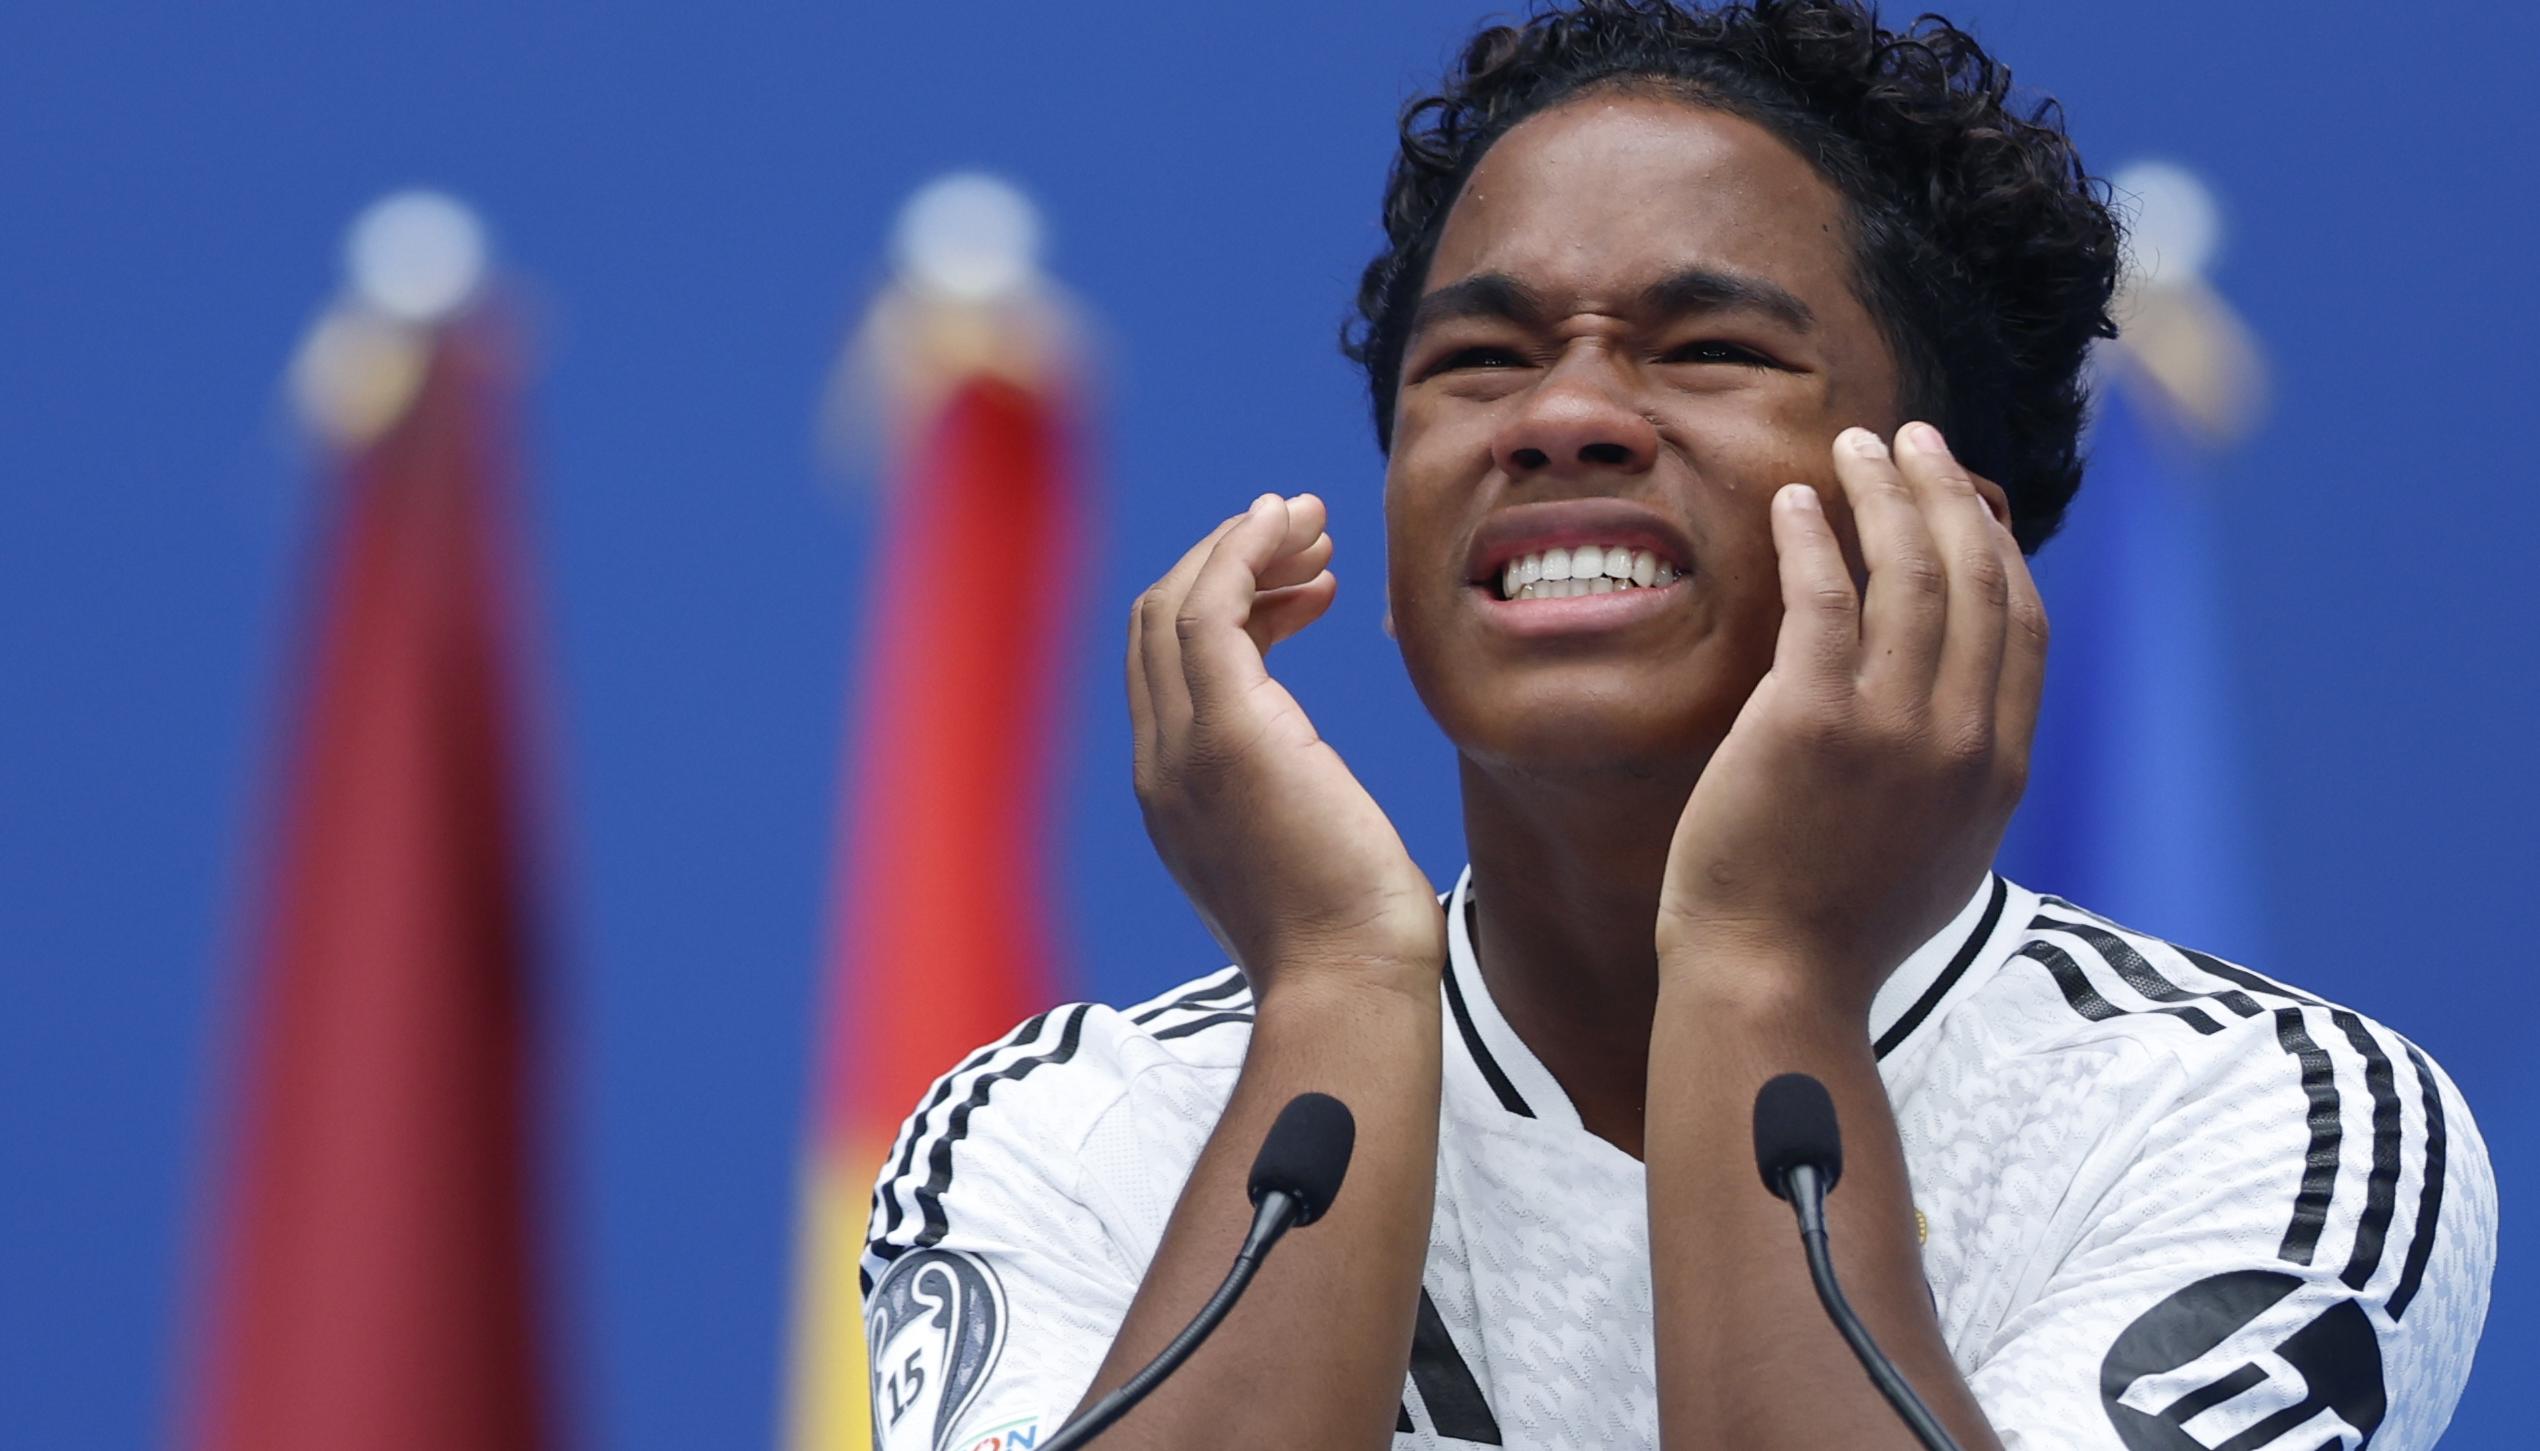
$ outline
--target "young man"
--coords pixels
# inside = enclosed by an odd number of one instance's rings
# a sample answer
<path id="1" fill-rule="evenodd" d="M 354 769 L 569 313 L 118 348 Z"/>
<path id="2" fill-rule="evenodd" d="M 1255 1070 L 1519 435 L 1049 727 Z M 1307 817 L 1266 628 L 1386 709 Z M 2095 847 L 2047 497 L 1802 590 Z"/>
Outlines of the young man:
<path id="1" fill-rule="evenodd" d="M 1302 1090 L 1331 1092 L 1356 1111 L 1357 1151 L 1329 1216 L 1288 1241 L 1211 1343 L 1106 1438 L 1108 1447 L 1909 1447 L 1812 1296 L 1789 1211 L 1756 1181 L 1749 1111 L 1772 1074 L 1809 1072 L 1833 1091 L 1847 1164 L 1828 1211 L 1841 1281 L 1878 1340 L 1965 1447 L 2430 1447 L 2465 1379 L 2493 1265 L 2494 1185 L 2467 1109 L 2421 1051 L 2357 1014 L 2003 881 L 1988 868 L 2024 778 L 2047 632 L 2025 564 L 2077 486 L 2084 353 L 2108 328 L 2117 230 L 2049 109 L 2014 109 L 2003 70 L 1945 23 L 1894 35 L 1842 0 L 1686 12 L 1652 0 L 1594 0 L 1477 37 L 1442 93 L 1410 108 L 1352 354 L 1367 365 L 1387 474 L 1389 616 L 1414 683 L 1459 753 L 1471 867 L 1441 902 L 1377 807 L 1263 664 L 1334 597 L 1320 502 L 1265 496 L 1196 545 L 1134 608 L 1128 662 L 1139 793 L 1158 851 L 1239 965 L 1136 1009 L 1057 1008 L 956 1068 L 919 1107 L 878 1187 L 867 1265 L 878 1443 L 889 1448 L 1029 1447 L 1151 1358 L 1216 1287 L 1249 1220 L 1244 1173 L 1276 1110 Z"/>

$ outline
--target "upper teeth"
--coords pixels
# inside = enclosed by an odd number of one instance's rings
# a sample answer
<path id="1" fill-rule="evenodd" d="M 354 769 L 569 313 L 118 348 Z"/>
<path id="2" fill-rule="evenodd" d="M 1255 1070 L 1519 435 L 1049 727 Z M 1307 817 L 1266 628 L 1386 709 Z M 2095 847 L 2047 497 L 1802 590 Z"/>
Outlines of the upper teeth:
<path id="1" fill-rule="evenodd" d="M 1671 584 L 1677 576 L 1677 569 L 1645 549 L 1589 544 L 1523 555 L 1505 564 L 1500 583 L 1503 599 L 1563 597 Z"/>

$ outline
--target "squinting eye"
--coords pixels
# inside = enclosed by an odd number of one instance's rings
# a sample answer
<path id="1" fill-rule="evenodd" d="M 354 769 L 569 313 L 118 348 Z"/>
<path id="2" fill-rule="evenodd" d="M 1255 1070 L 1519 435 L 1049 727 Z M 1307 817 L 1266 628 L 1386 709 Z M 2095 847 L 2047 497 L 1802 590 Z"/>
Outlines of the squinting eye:
<path id="1" fill-rule="evenodd" d="M 1442 372 L 1472 368 L 1488 369 L 1524 366 L 1524 360 L 1510 349 L 1494 346 L 1474 346 L 1450 354 L 1432 367 L 1431 372 Z"/>
<path id="2" fill-rule="evenodd" d="M 1769 360 L 1750 350 L 1726 342 L 1707 340 L 1687 344 L 1667 354 L 1664 360 L 1700 363 L 1716 363 L 1752 366 L 1772 366 Z"/>

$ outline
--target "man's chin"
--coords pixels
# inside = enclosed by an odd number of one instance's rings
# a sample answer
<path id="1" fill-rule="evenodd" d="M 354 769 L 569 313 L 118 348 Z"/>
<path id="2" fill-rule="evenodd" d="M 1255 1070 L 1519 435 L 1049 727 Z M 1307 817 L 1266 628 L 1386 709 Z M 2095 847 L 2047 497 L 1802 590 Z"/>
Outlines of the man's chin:
<path id="1" fill-rule="evenodd" d="M 1449 732 L 1465 759 L 1495 775 L 1511 777 L 1573 778 L 1583 782 L 1599 778 L 1690 787 L 1725 735 L 1727 722 L 1706 730 L 1684 719 L 1581 711 L 1556 715 L 1538 712 L 1475 724 L 1477 730 Z"/>

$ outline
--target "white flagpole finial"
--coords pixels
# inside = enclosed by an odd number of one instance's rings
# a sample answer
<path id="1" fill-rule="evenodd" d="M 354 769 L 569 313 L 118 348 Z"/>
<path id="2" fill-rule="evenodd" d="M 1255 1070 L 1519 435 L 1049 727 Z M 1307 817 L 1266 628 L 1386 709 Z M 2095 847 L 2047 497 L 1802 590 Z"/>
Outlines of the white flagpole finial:
<path id="1" fill-rule="evenodd" d="M 900 274 L 909 284 L 954 299 L 981 303 L 1025 291 L 1037 284 L 1043 228 L 1036 208 L 1020 190 L 1000 178 L 981 172 L 959 172 L 940 177 L 920 189 L 902 208 L 896 224 L 893 250 Z"/>
<path id="2" fill-rule="evenodd" d="M 484 227 L 472 210 L 448 194 L 427 190 L 410 190 L 389 195 L 367 207 L 356 219 L 346 240 L 346 269 L 351 290 L 366 304 L 386 316 L 408 324 L 426 325 L 446 320 L 464 309 L 482 288 L 488 268 L 488 247 Z"/>
<path id="3" fill-rule="evenodd" d="M 2113 201 L 2128 214 L 2125 261 L 2118 304 L 2120 333 L 2113 352 L 2156 392 L 2167 414 L 2213 446 L 2246 437 L 2265 414 L 2268 372 L 2255 336 L 2208 280 L 2224 240 L 2223 210 L 2210 187 L 2192 170 L 2173 161 L 2148 159 L 2123 167 L 2109 180 Z"/>
<path id="4" fill-rule="evenodd" d="M 2133 213 L 2127 235 L 2128 266 L 2138 286 L 2180 285 L 2205 280 L 2222 246 L 2223 228 L 2222 210 L 2209 186 L 2190 169 L 2167 160 L 2149 159 L 2126 166 L 2111 179 L 2111 188 L 2120 203 L 2131 200 Z"/>
<path id="5" fill-rule="evenodd" d="M 939 176 L 915 191 L 897 215 L 890 242 L 891 274 L 843 351 L 824 394 L 820 427 L 824 453 L 843 475 L 855 476 L 874 457 L 899 457 L 953 390 L 967 379 L 996 378 L 1030 390 L 1084 388 L 1088 369 L 1084 326 L 1071 297 L 1040 268 L 1045 231 L 1039 210 L 1017 186 L 991 174 L 966 170 Z"/>
<path id="6" fill-rule="evenodd" d="M 486 230 L 472 210 L 445 193 L 408 189 L 385 196 L 360 211 L 345 235 L 343 290 L 305 336 L 288 372 L 287 387 L 304 423 L 339 449 L 370 443 L 401 417 L 417 396 L 431 357 L 433 330 L 465 313 L 484 291 L 490 268 Z"/>

